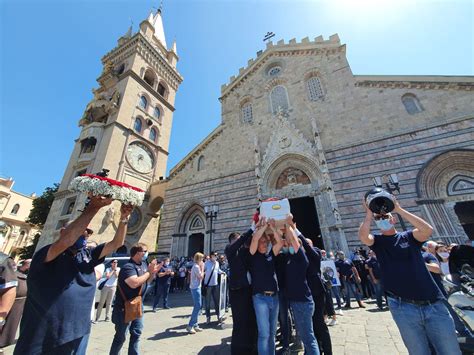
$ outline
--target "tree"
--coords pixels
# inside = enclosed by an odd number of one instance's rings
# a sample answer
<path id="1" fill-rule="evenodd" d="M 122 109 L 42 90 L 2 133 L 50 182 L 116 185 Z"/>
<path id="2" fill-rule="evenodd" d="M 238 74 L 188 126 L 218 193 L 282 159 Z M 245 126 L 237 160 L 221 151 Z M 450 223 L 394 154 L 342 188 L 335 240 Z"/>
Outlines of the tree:
<path id="1" fill-rule="evenodd" d="M 23 260 L 32 258 L 41 235 L 42 234 L 38 233 L 33 237 L 33 241 L 32 244 L 19 249 L 16 254 L 19 255 L 20 259 Z"/>
<path id="2" fill-rule="evenodd" d="M 41 228 L 43 227 L 45 223 L 51 207 L 54 200 L 54 195 L 58 190 L 59 184 L 55 183 L 52 187 L 47 187 L 42 195 L 33 200 L 33 206 L 26 221 L 26 222 L 37 226 Z M 39 232 L 33 238 L 32 244 L 19 249 L 17 253 L 22 260 L 32 258 L 41 235 Z"/>
<path id="3" fill-rule="evenodd" d="M 27 222 L 38 226 L 43 227 L 45 223 L 54 199 L 54 195 L 58 190 L 59 184 L 55 183 L 52 187 L 47 187 L 42 195 L 33 200 L 33 206 L 26 221 Z"/>

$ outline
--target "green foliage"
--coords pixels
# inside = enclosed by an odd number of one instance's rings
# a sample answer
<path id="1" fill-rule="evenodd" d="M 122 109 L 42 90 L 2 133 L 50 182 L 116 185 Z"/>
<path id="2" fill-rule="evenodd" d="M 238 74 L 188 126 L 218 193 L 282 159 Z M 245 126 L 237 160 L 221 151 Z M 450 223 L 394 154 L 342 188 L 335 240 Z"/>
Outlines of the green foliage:
<path id="1" fill-rule="evenodd" d="M 43 227 L 45 223 L 52 204 L 54 199 L 54 195 L 58 190 L 59 184 L 55 183 L 52 187 L 47 187 L 42 195 L 33 200 L 33 206 L 26 221 L 27 222 L 38 226 Z"/>

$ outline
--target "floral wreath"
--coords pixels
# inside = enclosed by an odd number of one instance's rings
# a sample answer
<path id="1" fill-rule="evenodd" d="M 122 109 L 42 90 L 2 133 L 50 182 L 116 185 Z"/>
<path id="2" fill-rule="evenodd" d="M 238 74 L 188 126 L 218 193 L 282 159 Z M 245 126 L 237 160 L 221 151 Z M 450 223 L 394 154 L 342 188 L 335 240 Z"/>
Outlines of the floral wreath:
<path id="1" fill-rule="evenodd" d="M 127 205 L 140 206 L 143 202 L 145 195 L 145 191 L 141 189 L 122 182 L 105 177 L 91 174 L 83 174 L 73 179 L 69 186 L 69 190 L 76 192 L 90 193 L 95 196 L 106 196 L 119 201 Z"/>

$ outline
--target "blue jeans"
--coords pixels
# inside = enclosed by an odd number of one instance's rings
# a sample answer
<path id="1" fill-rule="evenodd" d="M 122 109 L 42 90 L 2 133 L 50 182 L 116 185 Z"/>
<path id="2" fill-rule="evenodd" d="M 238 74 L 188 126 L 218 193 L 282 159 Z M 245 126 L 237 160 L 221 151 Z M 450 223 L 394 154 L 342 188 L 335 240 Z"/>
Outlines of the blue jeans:
<path id="1" fill-rule="evenodd" d="M 383 308 L 383 303 L 382 299 L 383 295 L 383 287 L 381 283 L 381 280 L 377 280 L 377 283 L 373 283 L 373 285 L 375 289 L 375 295 L 378 308 L 381 309 Z"/>
<path id="2" fill-rule="evenodd" d="M 315 310 L 313 301 L 302 302 L 298 302 L 290 301 L 290 306 L 293 312 L 296 330 L 300 338 L 304 345 L 305 355 L 320 355 L 319 348 L 313 329 L 313 321 L 312 317 Z"/>
<path id="3" fill-rule="evenodd" d="M 214 304 L 216 315 L 219 319 L 219 285 L 214 285 L 216 286 L 208 286 L 206 291 L 205 300 L 205 307 L 206 317 L 209 319 L 211 316 L 210 308 L 211 306 L 211 297 L 212 297 Z"/>
<path id="4" fill-rule="evenodd" d="M 287 299 L 281 291 L 278 296 L 279 298 L 279 320 L 281 332 L 281 344 L 284 349 L 288 349 L 290 342 L 290 333 L 289 308 L 289 303 Z"/>
<path id="5" fill-rule="evenodd" d="M 430 344 L 438 354 L 447 354 L 454 355 L 461 354 L 457 339 L 453 321 L 445 305 L 440 301 L 430 305 L 421 306 L 408 303 L 388 296 L 388 302 L 391 314 L 399 330 L 405 345 L 411 355 L 431 355 Z"/>
<path id="6" fill-rule="evenodd" d="M 345 296 L 346 305 L 348 306 L 350 305 L 351 293 L 353 294 L 355 299 L 359 302 L 361 301 L 361 297 L 357 287 L 356 284 L 350 281 L 346 281 L 344 284 L 345 290 L 346 295 Z"/>
<path id="7" fill-rule="evenodd" d="M 139 339 L 142 333 L 143 325 L 143 319 L 142 317 L 127 323 L 124 322 L 125 313 L 124 310 L 119 307 L 114 307 L 112 315 L 112 321 L 115 325 L 115 333 L 109 355 L 118 355 L 126 339 L 126 333 L 129 329 L 130 335 L 128 354 L 131 355 L 138 355 L 139 353 L 138 349 L 139 343 Z"/>
<path id="8" fill-rule="evenodd" d="M 340 286 L 333 286 L 331 289 L 331 290 L 333 297 L 335 297 L 338 308 L 339 310 L 342 307 L 341 302 Z"/>
<path id="9" fill-rule="evenodd" d="M 198 325 L 198 316 L 201 309 L 202 298 L 201 297 L 201 289 L 200 287 L 195 289 L 191 289 L 191 294 L 193 299 L 193 303 L 194 305 L 191 317 L 189 323 L 189 327 L 194 327 Z"/>
<path id="10" fill-rule="evenodd" d="M 279 303 L 277 293 L 272 296 L 266 296 L 262 294 L 255 294 L 253 297 L 253 302 L 256 316 L 258 332 L 258 339 L 257 346 L 259 355 L 275 355 L 275 340 Z"/>
<path id="11" fill-rule="evenodd" d="M 167 307 L 168 305 L 168 296 L 170 288 L 170 284 L 168 283 L 164 283 L 156 282 L 155 289 L 155 293 L 153 305 L 153 309 L 156 309 L 160 300 L 160 299 L 163 295 L 163 307 Z"/>

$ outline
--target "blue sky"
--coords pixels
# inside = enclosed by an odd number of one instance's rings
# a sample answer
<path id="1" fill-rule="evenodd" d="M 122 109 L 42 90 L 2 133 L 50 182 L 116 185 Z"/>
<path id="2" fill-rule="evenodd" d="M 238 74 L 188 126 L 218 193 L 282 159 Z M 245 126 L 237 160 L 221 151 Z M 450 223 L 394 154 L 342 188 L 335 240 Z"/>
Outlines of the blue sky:
<path id="1" fill-rule="evenodd" d="M 324 36 L 326 40 L 331 34 L 338 33 L 343 43 L 347 44 L 347 56 L 354 74 L 390 75 L 474 75 L 474 2 L 470 0 L 425 1 L 415 0 L 364 0 L 288 1 L 165 0 L 163 12 L 166 37 L 169 44 L 176 38 L 180 60 L 177 67 L 185 79 L 177 94 L 168 169 L 174 166 L 220 122 L 219 88 L 264 47 L 263 35 L 271 30 L 277 35 L 273 40 Z M 100 58 L 116 45 L 116 39 L 126 31 L 132 19 L 135 32 L 139 24 L 160 1 L 130 0 L 126 1 L 98 0 L 77 1 L 55 0 L 0 0 L 0 175 L 15 178 L 15 190 L 27 194 L 33 192 L 40 193 L 48 186 L 60 181 L 79 132 L 78 121 L 92 96 L 91 89 L 97 86 L 96 79 L 102 71 Z"/>

